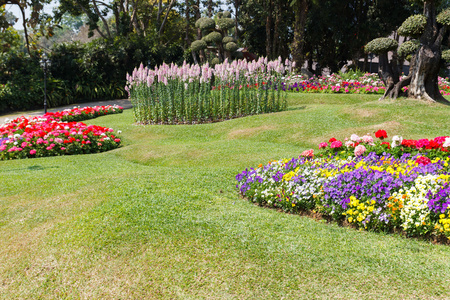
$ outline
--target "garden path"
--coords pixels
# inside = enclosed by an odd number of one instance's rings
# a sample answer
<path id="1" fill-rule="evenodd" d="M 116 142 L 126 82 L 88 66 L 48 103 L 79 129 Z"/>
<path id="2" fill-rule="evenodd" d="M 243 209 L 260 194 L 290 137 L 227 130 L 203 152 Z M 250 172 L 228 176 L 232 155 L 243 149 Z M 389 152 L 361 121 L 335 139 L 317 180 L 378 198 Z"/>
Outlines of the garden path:
<path id="1" fill-rule="evenodd" d="M 97 101 L 95 102 L 77 103 L 59 107 L 51 108 L 46 111 L 53 112 L 60 111 L 73 108 L 75 106 L 85 107 L 90 106 L 102 106 L 113 105 L 115 104 L 121 106 L 125 109 L 133 108 L 129 99 L 115 99 L 117 100 Z M 11 112 L 7 114 L 1 115 L 0 113 L 0 124 L 4 123 L 6 119 L 14 119 L 21 116 L 37 116 L 45 114 L 42 108 L 41 110 L 31 111 L 15 112 Z"/>

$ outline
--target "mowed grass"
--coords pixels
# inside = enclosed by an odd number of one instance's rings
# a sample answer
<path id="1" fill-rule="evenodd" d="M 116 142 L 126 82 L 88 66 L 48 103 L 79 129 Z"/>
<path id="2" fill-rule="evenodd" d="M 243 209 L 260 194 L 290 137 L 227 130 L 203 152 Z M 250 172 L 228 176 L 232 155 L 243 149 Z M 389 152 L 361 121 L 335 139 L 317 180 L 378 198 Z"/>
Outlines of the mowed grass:
<path id="1" fill-rule="evenodd" d="M 359 95 L 290 94 L 289 111 L 241 118 L 219 123 L 198 125 L 146 126 L 133 125 L 132 111 L 95 119 L 88 122 L 121 130 L 124 146 L 108 153 L 0 162 L 0 299 L 446 299 L 450 298 L 450 247 L 399 236 L 360 231 L 256 206 L 240 198 L 235 188 L 235 175 L 245 169 L 273 159 L 290 158 L 332 137 L 343 138 L 353 133 L 363 134 L 385 128 L 390 136 L 398 134 L 406 138 L 428 138 L 450 134 L 450 107 L 428 104 L 412 100 L 377 102 L 377 96 Z"/>

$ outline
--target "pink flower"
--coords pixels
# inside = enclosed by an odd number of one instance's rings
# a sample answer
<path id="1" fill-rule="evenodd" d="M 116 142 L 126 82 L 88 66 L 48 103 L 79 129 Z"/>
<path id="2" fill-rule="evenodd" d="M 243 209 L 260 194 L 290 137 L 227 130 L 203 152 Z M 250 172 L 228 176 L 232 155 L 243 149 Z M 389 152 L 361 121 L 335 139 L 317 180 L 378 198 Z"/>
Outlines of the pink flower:
<path id="1" fill-rule="evenodd" d="M 36 144 L 41 144 L 45 141 L 41 138 L 38 138 L 36 142 Z"/>
<path id="2" fill-rule="evenodd" d="M 21 147 L 24 148 L 28 146 L 28 143 L 26 142 L 22 142 Z"/>
<path id="3" fill-rule="evenodd" d="M 365 146 L 363 145 L 359 145 L 357 147 L 356 145 L 354 152 L 356 157 L 357 156 L 361 156 L 366 150 Z"/>
<path id="4" fill-rule="evenodd" d="M 319 149 L 328 147 L 328 144 L 325 142 L 323 142 L 319 144 Z"/>
<path id="5" fill-rule="evenodd" d="M 30 150 L 30 155 L 34 155 L 37 151 L 35 149 L 31 149 L 33 150 Z"/>
<path id="6" fill-rule="evenodd" d="M 356 142 L 360 142 L 361 138 L 357 135 L 356 134 L 352 134 L 350 138 L 352 141 Z"/>
<path id="7" fill-rule="evenodd" d="M 98 142 L 97 144 L 98 146 L 102 146 L 102 143 Z"/>
<path id="8" fill-rule="evenodd" d="M 340 148 L 342 146 L 342 142 L 338 140 L 334 141 L 333 141 L 330 146 L 332 149 L 336 148 Z"/>
<path id="9" fill-rule="evenodd" d="M 306 150 L 301 153 L 300 156 L 305 157 L 313 157 L 314 155 L 314 150 L 312 149 L 308 149 L 310 150 Z"/>
<path id="10" fill-rule="evenodd" d="M 60 138 L 55 138 L 54 142 L 55 141 L 57 143 L 63 143 L 63 140 Z"/>
<path id="11" fill-rule="evenodd" d="M 7 147 L 7 145 L 1 145 L 0 147 L 0 151 L 4 151 Z"/>
<path id="12" fill-rule="evenodd" d="M 115 142 L 118 143 L 122 140 L 119 139 L 118 138 L 114 139 Z"/>
<path id="13" fill-rule="evenodd" d="M 417 140 L 416 145 L 416 146 L 418 149 L 423 148 L 429 145 L 429 140 L 427 139 L 419 139 L 421 140 Z"/>
<path id="14" fill-rule="evenodd" d="M 369 135 L 364 135 L 362 138 L 363 142 L 369 144 L 373 144 L 373 138 Z"/>
<path id="15" fill-rule="evenodd" d="M 351 147 L 355 147 L 355 143 L 352 141 L 350 140 L 345 142 L 345 146 L 348 148 Z"/>
<path id="16" fill-rule="evenodd" d="M 53 147 L 50 146 L 46 147 L 46 150 L 52 150 L 52 148 Z"/>
<path id="17" fill-rule="evenodd" d="M 63 151 L 67 149 L 65 147 L 61 147 L 61 151 L 62 149 Z"/>

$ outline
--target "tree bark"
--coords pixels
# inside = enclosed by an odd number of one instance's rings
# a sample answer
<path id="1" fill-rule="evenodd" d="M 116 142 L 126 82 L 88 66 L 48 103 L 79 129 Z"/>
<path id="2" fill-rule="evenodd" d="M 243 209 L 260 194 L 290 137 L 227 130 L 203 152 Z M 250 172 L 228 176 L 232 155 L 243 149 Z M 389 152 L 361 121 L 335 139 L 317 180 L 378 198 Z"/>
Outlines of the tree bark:
<path id="1" fill-rule="evenodd" d="M 301 69 L 303 62 L 303 54 L 304 32 L 304 28 L 305 28 L 308 9 L 308 5 L 307 0 L 297 0 L 294 5 L 295 16 L 294 27 L 294 34 L 292 46 L 292 56 L 296 66 L 296 69 L 299 70 Z"/>
<path id="2" fill-rule="evenodd" d="M 384 82 L 386 89 L 384 95 L 378 100 L 382 100 L 389 96 L 390 97 L 395 85 L 399 80 L 398 76 L 394 76 L 393 68 L 391 64 L 389 64 L 388 57 L 388 53 L 384 53 L 379 55 L 379 69 L 378 73 L 380 78 Z"/>
<path id="3" fill-rule="evenodd" d="M 267 3 L 266 10 L 267 14 L 266 19 L 266 57 L 271 58 L 272 58 L 272 41 L 271 37 L 272 23 L 272 10 L 273 12 L 272 6 L 273 0 L 268 0 Z"/>
<path id="4" fill-rule="evenodd" d="M 419 49 L 415 57 L 415 63 L 413 69 L 410 69 L 411 79 L 411 83 L 408 90 L 408 97 L 426 100 L 432 102 L 449 103 L 440 93 L 438 83 L 438 75 L 440 67 L 440 49 L 433 49 L 427 45 L 422 45 Z"/>
<path id="5" fill-rule="evenodd" d="M 441 64 L 441 46 L 443 38 L 446 32 L 447 27 L 444 26 L 439 29 L 436 19 L 436 15 L 435 0 L 424 1 L 424 14 L 427 18 L 427 24 L 424 32 L 420 38 L 421 45 L 416 53 L 414 57 L 414 65 L 410 67 L 411 81 L 408 91 L 408 96 L 412 98 L 420 99 L 432 102 L 438 102 L 446 104 L 450 104 L 440 93 L 438 83 L 438 75 Z"/>

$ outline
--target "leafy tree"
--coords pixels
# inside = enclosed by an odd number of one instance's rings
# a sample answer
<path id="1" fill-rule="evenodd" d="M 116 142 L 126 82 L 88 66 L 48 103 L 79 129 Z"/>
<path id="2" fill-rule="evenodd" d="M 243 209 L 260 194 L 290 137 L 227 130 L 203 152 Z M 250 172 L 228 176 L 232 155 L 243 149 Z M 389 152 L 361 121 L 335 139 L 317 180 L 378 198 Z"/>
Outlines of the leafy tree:
<path id="1" fill-rule="evenodd" d="M 23 27 L 27 50 L 30 56 L 32 53 L 30 50 L 30 42 L 29 38 L 28 27 L 32 28 L 34 30 L 39 30 L 42 34 L 47 35 L 51 35 L 54 28 L 54 24 L 52 18 L 47 14 L 43 13 L 43 9 L 45 4 L 49 4 L 52 0 L 0 0 L 0 7 L 2 7 L 6 4 L 17 5 L 21 12 L 23 23 L 22 22 Z M 7 16 L 6 14 L 0 14 L 0 24 L 5 24 Z M 31 14 L 27 19 L 25 12 L 26 8 L 31 9 Z M 10 21 L 9 26 L 14 26 Z"/>
<path id="2" fill-rule="evenodd" d="M 289 1 L 283 0 L 251 0 L 240 3 L 237 19 L 242 30 L 239 34 L 239 39 L 248 50 L 253 53 L 271 58 L 275 58 L 280 56 L 284 59 L 289 57 L 290 51 L 289 45 L 291 44 L 293 37 L 292 27 L 294 20 L 294 13 Z"/>
<path id="3" fill-rule="evenodd" d="M 230 30 L 234 27 L 235 21 L 231 18 L 231 14 L 228 10 L 224 12 L 219 12 L 214 19 L 205 17 L 197 19 L 195 26 L 201 30 L 202 38 L 192 42 L 191 47 L 192 51 L 197 52 L 207 49 L 210 52 L 214 53 L 214 59 L 216 55 L 219 62 L 222 61 L 226 58 L 231 58 L 231 56 L 238 48 L 236 41 L 230 34 Z"/>
<path id="4" fill-rule="evenodd" d="M 450 104 L 440 93 L 438 85 L 438 76 L 440 68 L 443 64 L 442 59 L 442 48 L 447 29 L 450 24 L 450 8 L 446 8 L 437 15 L 437 7 L 440 3 L 434 0 L 420 1 L 423 6 L 423 13 L 409 16 L 398 29 L 398 34 L 407 37 L 418 40 L 398 48 L 398 52 L 404 57 L 411 55 L 410 60 L 410 68 L 409 75 L 400 81 L 396 68 L 396 60 L 387 61 L 387 52 L 396 52 L 397 48 L 396 42 L 386 38 L 376 39 L 368 43 L 365 48 L 367 52 L 371 52 L 380 55 L 380 69 L 379 73 L 380 77 L 385 83 L 387 88 L 386 92 L 380 100 L 389 97 L 396 99 L 404 86 L 408 86 L 407 95 L 412 98 L 422 99 L 433 102 L 438 102 Z"/>
<path id="5" fill-rule="evenodd" d="M 409 7 L 405 0 L 382 0 L 374 1 L 352 0 L 333 0 L 310 6 L 306 28 L 305 45 L 304 51 L 307 58 L 315 61 L 319 63 L 320 67 L 329 67 L 332 72 L 338 72 L 350 60 L 357 62 L 360 58 L 365 56 L 364 49 L 365 44 L 376 37 L 389 34 L 398 27 L 401 23 L 409 14 Z M 387 14 L 383 12 L 388 10 L 393 13 Z"/>

